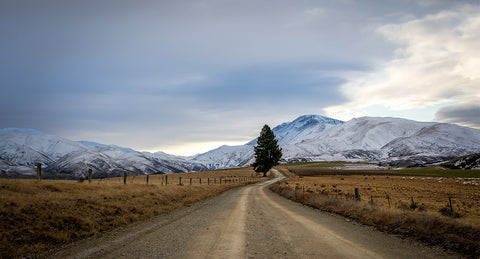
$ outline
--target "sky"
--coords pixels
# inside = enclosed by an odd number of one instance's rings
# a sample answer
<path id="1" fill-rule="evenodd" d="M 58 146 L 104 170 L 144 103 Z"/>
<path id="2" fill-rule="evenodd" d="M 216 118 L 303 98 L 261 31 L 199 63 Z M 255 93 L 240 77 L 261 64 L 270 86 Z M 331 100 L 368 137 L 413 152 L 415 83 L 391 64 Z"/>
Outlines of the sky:
<path id="1" fill-rule="evenodd" d="M 415 0 L 316 0 L 185 0 L 181 1 L 125 0 L 1 0 L 0 5 L 0 127 L 31 128 L 73 140 L 86 140 L 122 146 L 150 152 L 161 151 L 178 155 L 191 155 L 207 151 L 224 144 L 237 145 L 246 143 L 257 136 L 265 123 L 272 127 L 305 114 L 318 114 L 346 121 L 355 117 L 368 116 L 397 117 L 421 121 L 447 122 L 480 129 L 480 1 Z"/>

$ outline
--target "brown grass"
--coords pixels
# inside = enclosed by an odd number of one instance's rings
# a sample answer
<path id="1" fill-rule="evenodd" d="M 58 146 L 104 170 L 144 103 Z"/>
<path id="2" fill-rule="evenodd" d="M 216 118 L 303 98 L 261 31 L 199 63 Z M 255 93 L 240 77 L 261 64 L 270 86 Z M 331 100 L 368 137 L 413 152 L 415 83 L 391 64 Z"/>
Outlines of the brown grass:
<path id="1" fill-rule="evenodd" d="M 304 177 L 291 181 L 287 181 L 283 183 L 287 185 L 300 186 L 308 192 L 312 192 L 344 199 L 351 198 L 354 194 L 354 189 L 359 188 L 362 201 L 366 203 L 371 202 L 379 206 L 395 208 L 408 208 L 412 202 L 412 197 L 420 210 L 427 211 L 436 212 L 445 207 L 449 207 L 451 198 L 453 210 L 460 214 L 461 220 L 478 225 L 480 224 L 480 186 L 472 185 L 472 180 L 457 180 L 457 178 L 434 177 L 392 176 L 364 175 L 327 175 L 325 176 Z M 469 182 L 470 184 L 462 184 Z"/>
<path id="2" fill-rule="evenodd" d="M 225 170 L 197 173 L 175 174 L 168 175 L 169 185 L 161 185 L 161 175 L 150 176 L 149 185 L 146 185 L 146 178 L 137 176 L 128 178 L 126 186 L 122 183 L 124 178 L 95 180 L 90 184 L 88 182 L 44 180 L 39 183 L 33 180 L 0 180 L 0 258 L 20 257 L 27 254 L 45 251 L 54 247 L 138 221 L 143 220 L 214 195 L 234 187 L 260 181 L 264 179 L 251 177 L 254 171 L 249 169 Z M 181 175 L 184 186 L 178 185 L 178 180 Z M 188 178 L 193 178 L 191 186 Z M 207 178 L 212 178 L 209 186 Z M 198 183 L 202 177 L 202 186 Z M 220 185 L 219 177 L 223 178 Z"/>
<path id="3" fill-rule="evenodd" d="M 365 224 L 374 226 L 381 230 L 410 237 L 432 245 L 440 245 L 447 248 L 475 258 L 480 256 L 480 187 L 473 185 L 466 185 L 454 178 L 449 179 L 437 177 L 415 177 L 411 180 L 409 175 L 404 180 L 402 176 L 342 175 L 340 170 L 337 175 L 329 175 L 306 177 L 299 177 L 294 175 L 285 168 L 281 169 L 285 172 L 290 173 L 290 177 L 281 183 L 272 186 L 272 190 L 289 199 L 320 209 L 338 214 Z M 462 217 L 455 218 L 442 215 L 439 211 L 443 208 L 450 208 L 448 196 L 452 198 L 452 209 Z M 360 188 L 361 202 L 355 201 L 354 188 Z M 412 196 L 417 207 L 412 210 Z"/>

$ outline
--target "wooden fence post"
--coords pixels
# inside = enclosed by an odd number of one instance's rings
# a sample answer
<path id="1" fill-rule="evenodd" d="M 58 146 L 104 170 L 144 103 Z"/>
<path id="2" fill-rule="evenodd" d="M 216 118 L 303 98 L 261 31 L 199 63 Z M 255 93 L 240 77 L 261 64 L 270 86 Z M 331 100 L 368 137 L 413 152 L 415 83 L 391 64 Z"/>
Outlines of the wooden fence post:
<path id="1" fill-rule="evenodd" d="M 92 169 L 88 169 L 88 179 L 90 185 L 92 181 Z"/>
<path id="2" fill-rule="evenodd" d="M 40 182 L 41 180 L 41 172 L 42 174 L 41 169 L 41 163 L 37 163 L 37 181 Z"/>
<path id="3" fill-rule="evenodd" d="M 356 188 L 354 189 L 355 193 L 355 200 L 357 201 L 361 201 L 361 197 L 359 193 L 359 188 Z"/>
<path id="4" fill-rule="evenodd" d="M 214 178 L 214 184 L 216 184 L 216 178 Z"/>
<path id="5" fill-rule="evenodd" d="M 149 182 L 149 175 L 146 175 L 146 183 L 148 186 Z"/>
<path id="6" fill-rule="evenodd" d="M 182 186 L 182 177 L 179 177 L 179 185 Z"/>
<path id="7" fill-rule="evenodd" d="M 200 177 L 199 180 L 200 186 L 202 183 L 202 179 Z"/>
<path id="8" fill-rule="evenodd" d="M 192 185 L 192 178 L 190 178 L 190 185 Z"/>
<path id="9" fill-rule="evenodd" d="M 165 185 L 168 185 L 168 175 L 165 175 Z"/>
<path id="10" fill-rule="evenodd" d="M 449 201 L 450 211 L 452 214 L 453 216 L 453 208 L 451 198 L 449 195 L 448 199 L 449 197 Z"/>
<path id="11" fill-rule="evenodd" d="M 127 174 L 128 173 L 124 172 L 124 185 L 126 185 L 127 181 Z"/>

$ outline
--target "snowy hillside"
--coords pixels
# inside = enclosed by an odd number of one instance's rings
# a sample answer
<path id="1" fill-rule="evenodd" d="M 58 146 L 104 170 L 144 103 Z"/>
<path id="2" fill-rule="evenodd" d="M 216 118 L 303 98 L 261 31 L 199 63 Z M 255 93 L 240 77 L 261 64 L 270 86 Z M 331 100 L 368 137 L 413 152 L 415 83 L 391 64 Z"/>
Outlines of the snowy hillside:
<path id="1" fill-rule="evenodd" d="M 78 151 L 86 151 L 88 147 L 79 143 L 55 136 L 44 134 L 34 130 L 28 129 L 5 129 L 0 131 L 0 157 L 1 159 L 27 166 L 34 166 L 38 163 L 45 165 L 51 164 L 65 155 L 71 152 Z"/>
<path id="2" fill-rule="evenodd" d="M 218 148 L 199 155 L 193 158 L 191 161 L 197 162 L 201 163 L 211 170 L 222 168 L 243 167 L 248 166 L 254 162 L 254 151 L 253 146 L 249 145 L 231 146 L 224 145 Z"/>
<path id="3" fill-rule="evenodd" d="M 92 147 L 110 147 L 122 149 L 127 151 L 131 151 L 135 152 L 136 151 L 130 148 L 126 148 L 115 145 L 108 145 L 95 142 L 89 141 L 75 141 L 77 142 L 84 145 Z"/>
<path id="4" fill-rule="evenodd" d="M 161 159 L 150 153 L 133 151 L 112 147 L 103 147 L 97 146 L 86 151 L 71 152 L 46 168 L 49 171 L 53 173 L 69 173 L 76 177 L 85 177 L 88 169 L 91 168 L 95 173 L 95 177 L 111 177 L 122 176 L 124 172 L 136 175 L 144 174 L 167 173 L 172 173 L 198 171 L 207 170 L 203 165 L 183 160 L 171 160 Z"/>
<path id="5" fill-rule="evenodd" d="M 442 164 L 442 166 L 447 168 L 454 169 L 480 169 L 480 153 L 476 153 L 478 154 L 473 154 L 456 158 L 447 162 L 447 163 Z"/>
<path id="6" fill-rule="evenodd" d="M 480 152 L 480 130 L 450 124 L 430 122 L 420 122 L 397 118 L 362 117 L 345 122 L 315 115 L 302 116 L 291 122 L 281 124 L 273 129 L 283 151 L 283 161 L 332 161 L 336 160 L 351 161 L 388 161 L 413 159 L 418 164 L 422 159 L 429 162 L 441 161 L 447 158 Z M 254 140 L 243 146 L 231 147 L 223 147 L 198 156 L 194 160 L 204 163 L 209 168 L 233 167 L 253 163 L 253 146 L 257 142 Z"/>
<path id="7" fill-rule="evenodd" d="M 334 160 L 338 159 L 347 160 L 353 159 L 362 160 L 402 159 L 414 156 L 458 156 L 478 152 L 480 148 L 480 130 L 450 124 L 429 122 L 420 122 L 396 118 L 363 117 L 350 120 L 313 139 L 306 140 L 302 143 L 296 144 L 292 147 L 287 145 L 284 158 L 307 157 L 313 160 Z"/>
<path id="8" fill-rule="evenodd" d="M 322 116 L 318 115 L 305 115 L 299 117 L 291 122 L 287 122 L 277 126 L 272 129 L 278 141 L 279 145 L 283 145 L 294 144 L 299 143 L 305 140 L 310 139 L 317 138 L 321 134 L 335 127 L 335 126 L 343 123 L 343 121 L 337 120 Z M 256 145 L 256 139 L 246 144 L 249 145 Z"/>
<path id="9" fill-rule="evenodd" d="M 312 139 L 344 122 L 341 121 L 317 115 L 305 115 L 299 117 L 293 121 L 281 124 L 272 129 L 278 141 L 279 145 L 286 145 L 299 143 L 307 139 Z M 237 146 L 222 146 L 218 148 L 197 156 L 192 159 L 192 161 L 199 162 L 211 169 L 238 167 L 251 165 L 254 161 L 254 151 L 253 146 L 256 145 L 256 138 L 245 145 Z"/>
<path id="10" fill-rule="evenodd" d="M 139 152 L 131 149 L 85 141 L 77 142 L 65 139 L 57 136 L 49 135 L 30 129 L 2 129 L 0 133 L 0 168 L 2 175 L 19 174 L 35 175 L 35 170 L 31 169 L 41 162 L 44 171 L 55 174 L 67 174 L 74 178 L 80 178 L 85 177 L 89 168 L 93 169 L 94 177 L 106 177 L 121 176 L 125 172 L 133 174 L 175 173 L 179 172 L 202 171 L 208 169 L 200 163 L 188 161 L 184 158 L 158 153 Z"/>
<path id="11" fill-rule="evenodd" d="M 7 177 L 15 175 L 16 176 L 20 175 L 31 176 L 35 176 L 36 174 L 36 169 L 29 167 L 20 165 L 16 163 L 9 161 L 4 160 L 0 160 L 0 177 Z"/>
<path id="12" fill-rule="evenodd" d="M 306 115 L 272 128 L 283 150 L 283 161 L 330 161 L 334 160 L 353 161 L 369 161 L 384 162 L 394 165 L 407 165 L 412 162 L 416 164 L 441 162 L 451 158 L 480 152 L 480 130 L 451 124 L 428 122 L 420 122 L 396 118 L 361 117 L 345 122 L 317 115 Z M 0 130 L 0 175 L 7 175 L 15 171 L 19 174 L 35 174 L 31 169 L 38 163 L 42 163 L 46 171 L 56 174 L 69 174 L 76 177 L 85 177 L 88 168 L 93 168 L 95 177 L 121 176 L 124 172 L 136 174 L 171 173 L 248 166 L 253 163 L 255 139 L 245 145 L 237 146 L 223 146 L 205 153 L 189 158 L 171 155 L 161 152 L 153 153 L 136 151 L 131 149 L 85 141 L 76 142 L 28 129 L 10 129 Z"/>

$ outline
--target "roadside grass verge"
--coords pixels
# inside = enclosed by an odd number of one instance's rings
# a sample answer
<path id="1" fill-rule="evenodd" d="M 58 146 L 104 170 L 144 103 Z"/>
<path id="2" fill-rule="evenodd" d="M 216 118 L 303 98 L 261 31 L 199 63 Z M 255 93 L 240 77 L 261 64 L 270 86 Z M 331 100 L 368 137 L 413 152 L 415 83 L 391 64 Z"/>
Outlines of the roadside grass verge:
<path id="1" fill-rule="evenodd" d="M 467 220 L 460 215 L 461 218 L 455 218 L 455 214 L 441 214 L 436 206 L 440 206 L 444 211 L 448 206 L 448 199 L 438 198 L 450 190 L 447 187 L 436 189 L 419 179 L 404 180 L 400 177 L 373 176 L 367 177 L 351 175 L 300 177 L 296 176 L 283 167 L 278 169 L 290 176 L 286 180 L 274 184 L 270 187 L 272 191 L 284 197 L 321 210 L 337 214 L 359 222 L 363 224 L 373 226 L 382 231 L 412 238 L 427 244 L 439 246 L 473 258 L 478 258 L 480 254 L 480 227 L 478 223 L 478 186 L 463 186 L 450 179 L 453 183 L 439 183 L 438 179 L 432 180 L 433 184 L 448 184 L 460 189 L 466 188 L 471 201 L 470 213 L 474 213 L 474 221 Z M 407 191 L 411 195 L 415 195 L 417 203 L 405 201 L 394 202 L 384 197 L 395 197 L 395 193 L 403 191 Z M 360 187 L 361 201 L 355 199 L 353 188 L 346 187 L 349 183 Z M 381 193 L 382 199 L 372 198 L 373 192 Z M 420 203 L 421 199 L 425 199 L 425 204 Z M 453 212 L 457 212 L 457 206 L 455 206 Z M 351 189 L 349 194 L 345 189 Z M 430 192 L 432 199 L 428 198 Z M 408 189 L 409 184 L 413 189 Z M 380 186 L 386 186 L 382 190 Z M 463 204 L 453 204 L 461 206 Z M 387 189 L 391 189 L 390 193 Z"/>
<path id="2" fill-rule="evenodd" d="M 169 175 L 172 181 L 166 186 L 161 184 L 160 175 L 152 177 L 148 186 L 143 177 L 128 180 L 125 186 L 122 179 L 109 179 L 95 180 L 90 184 L 86 181 L 43 180 L 39 183 L 34 180 L 0 180 L 0 258 L 15 258 L 39 253 L 67 243 L 87 237 L 138 221 L 153 217 L 172 210 L 218 194 L 228 189 L 264 180 L 263 178 L 251 177 L 245 178 L 255 173 L 251 168 L 243 169 L 182 174 L 186 182 L 181 187 L 178 183 L 179 175 Z M 195 178 L 196 182 L 189 186 L 189 178 Z M 223 180 L 221 185 L 219 178 L 212 179 L 223 175 Z M 207 177 L 213 177 L 208 185 Z M 200 186 L 199 179 L 204 180 Z"/>

